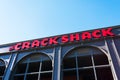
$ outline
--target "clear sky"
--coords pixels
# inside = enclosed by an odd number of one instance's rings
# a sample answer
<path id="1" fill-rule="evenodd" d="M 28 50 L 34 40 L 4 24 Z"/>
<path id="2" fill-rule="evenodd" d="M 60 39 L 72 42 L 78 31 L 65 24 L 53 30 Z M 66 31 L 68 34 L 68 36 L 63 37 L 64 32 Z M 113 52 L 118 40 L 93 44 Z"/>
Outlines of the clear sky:
<path id="1" fill-rule="evenodd" d="M 86 30 L 99 28 L 112 26 L 116 25 L 120 25 L 120 0 L 0 0 L 0 45 L 9 43 L 21 41 L 33 39 L 45 37 L 52 36 L 69 33 Z"/>

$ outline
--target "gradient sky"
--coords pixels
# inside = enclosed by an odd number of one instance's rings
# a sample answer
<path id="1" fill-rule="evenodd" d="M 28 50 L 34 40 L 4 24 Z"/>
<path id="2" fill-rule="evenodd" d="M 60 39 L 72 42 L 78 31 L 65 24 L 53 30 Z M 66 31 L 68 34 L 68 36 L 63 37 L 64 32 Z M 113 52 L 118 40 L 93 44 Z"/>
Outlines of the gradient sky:
<path id="1" fill-rule="evenodd" d="M 52 36 L 69 33 L 86 30 L 99 28 L 112 26 L 119 25 L 120 25 L 120 0 L 0 0 L 0 45 L 3 44 L 11 43 L 21 41 L 39 38 L 45 37 Z"/>

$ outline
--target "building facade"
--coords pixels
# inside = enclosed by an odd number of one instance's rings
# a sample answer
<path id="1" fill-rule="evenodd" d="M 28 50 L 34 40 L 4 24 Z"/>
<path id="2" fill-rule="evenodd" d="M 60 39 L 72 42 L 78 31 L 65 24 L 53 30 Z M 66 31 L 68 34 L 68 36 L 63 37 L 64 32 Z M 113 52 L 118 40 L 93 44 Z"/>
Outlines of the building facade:
<path id="1" fill-rule="evenodd" d="M 0 45 L 0 80 L 120 80 L 120 26 L 112 26 L 110 27 L 98 29 L 79 32 L 61 35 L 49 37 L 38 39 L 31 40 L 13 43 L 10 44 Z"/>

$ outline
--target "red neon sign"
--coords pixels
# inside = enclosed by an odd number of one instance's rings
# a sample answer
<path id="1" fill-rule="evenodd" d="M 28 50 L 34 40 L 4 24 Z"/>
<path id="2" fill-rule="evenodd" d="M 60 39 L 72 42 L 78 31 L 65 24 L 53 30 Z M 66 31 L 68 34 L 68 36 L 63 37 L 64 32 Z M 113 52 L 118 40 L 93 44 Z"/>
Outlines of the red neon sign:
<path id="1" fill-rule="evenodd" d="M 42 38 L 44 39 L 30 41 L 17 43 L 14 45 L 10 47 L 9 51 L 14 51 L 28 49 L 38 47 L 44 47 L 50 45 L 54 45 L 66 43 L 72 42 L 76 42 L 77 40 L 77 42 L 82 41 L 93 39 L 98 39 L 104 37 L 108 37 L 108 36 L 112 37 L 116 35 L 112 32 L 112 28 L 108 28 L 106 29 L 99 30 L 89 31 L 91 32 L 88 31 L 80 33 L 69 34 L 58 36 L 47 38 Z"/>

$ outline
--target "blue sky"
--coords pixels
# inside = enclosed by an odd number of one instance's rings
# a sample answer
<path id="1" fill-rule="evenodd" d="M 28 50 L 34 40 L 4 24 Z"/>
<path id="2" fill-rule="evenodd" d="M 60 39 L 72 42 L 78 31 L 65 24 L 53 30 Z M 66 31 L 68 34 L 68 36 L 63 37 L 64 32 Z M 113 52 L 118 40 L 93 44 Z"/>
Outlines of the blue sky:
<path id="1" fill-rule="evenodd" d="M 57 35 L 74 32 L 86 30 L 99 28 L 112 26 L 116 25 L 120 25 L 120 0 L 0 0 L 0 45 L 9 43 L 16 42 L 33 39 L 51 36 Z"/>

